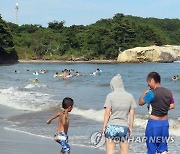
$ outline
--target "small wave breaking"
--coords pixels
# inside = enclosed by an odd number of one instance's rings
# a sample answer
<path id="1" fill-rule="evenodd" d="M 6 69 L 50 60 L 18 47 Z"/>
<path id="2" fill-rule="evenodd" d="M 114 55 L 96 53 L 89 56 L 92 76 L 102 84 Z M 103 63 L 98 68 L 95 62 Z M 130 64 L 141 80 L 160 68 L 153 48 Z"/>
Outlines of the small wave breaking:
<path id="1" fill-rule="evenodd" d="M 7 89 L 0 89 L 0 104 L 10 107 L 20 110 L 35 111 L 40 111 L 46 109 L 47 109 L 48 106 L 56 106 L 57 104 L 58 103 L 54 103 L 52 97 L 54 96 L 52 95 L 46 94 L 38 92 L 30 91 L 24 91 L 17 88 L 11 87 Z"/>
<path id="2" fill-rule="evenodd" d="M 88 119 L 94 120 L 99 122 L 103 122 L 104 112 L 103 108 L 102 110 L 87 109 L 83 109 L 77 108 L 76 107 L 72 110 L 72 114 L 81 116 Z M 169 119 L 170 127 L 170 133 L 171 135 L 180 136 L 180 121 L 177 119 Z M 138 127 L 145 129 L 147 123 L 148 115 L 144 116 L 145 115 L 136 115 L 135 118 L 134 124 L 137 128 Z"/>
<path id="3" fill-rule="evenodd" d="M 24 91 L 17 88 L 11 87 L 7 89 L 0 89 L 0 104 L 8 106 L 19 110 L 34 111 L 40 111 L 44 110 L 55 109 L 60 106 L 59 103 L 56 102 L 52 99 L 53 95 L 41 93 L 40 92 L 28 91 Z M 103 122 L 104 113 L 104 109 L 100 110 L 90 109 L 83 109 L 76 107 L 75 106 L 71 113 L 75 115 L 81 116 L 88 119 L 100 122 Z M 171 135 L 180 136 L 180 122 L 179 118 L 177 119 L 169 119 L 170 125 L 170 133 Z M 136 115 L 134 125 L 141 128 L 145 129 L 148 117 L 143 115 Z"/>
<path id="4" fill-rule="evenodd" d="M 29 84 L 24 87 L 26 89 L 40 88 L 48 88 L 48 86 L 44 84 L 34 83 L 36 84 Z"/>

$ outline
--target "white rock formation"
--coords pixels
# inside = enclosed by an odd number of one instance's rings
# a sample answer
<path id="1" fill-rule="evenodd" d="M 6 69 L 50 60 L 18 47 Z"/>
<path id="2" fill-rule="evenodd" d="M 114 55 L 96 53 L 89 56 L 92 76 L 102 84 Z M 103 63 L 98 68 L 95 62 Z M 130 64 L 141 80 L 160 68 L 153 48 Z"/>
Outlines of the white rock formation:
<path id="1" fill-rule="evenodd" d="M 180 46 L 166 45 L 164 46 L 156 46 L 142 47 L 138 47 L 126 50 L 120 53 L 119 53 L 117 61 L 120 62 L 130 62 L 134 63 L 141 62 L 172 62 L 178 60 L 180 60 Z"/>

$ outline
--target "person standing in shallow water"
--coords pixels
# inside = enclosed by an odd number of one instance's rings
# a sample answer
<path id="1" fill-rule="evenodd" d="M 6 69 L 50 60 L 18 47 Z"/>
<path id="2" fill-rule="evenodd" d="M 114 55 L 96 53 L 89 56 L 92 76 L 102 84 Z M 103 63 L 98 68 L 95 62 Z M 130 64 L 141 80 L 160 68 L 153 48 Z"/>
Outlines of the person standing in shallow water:
<path id="1" fill-rule="evenodd" d="M 103 134 L 105 135 L 106 141 L 106 146 L 107 154 L 115 154 L 115 146 L 118 141 L 120 144 L 120 148 L 121 154 L 129 154 L 129 146 L 128 137 L 132 135 L 133 129 L 134 115 L 135 109 L 137 105 L 136 104 L 133 96 L 127 92 L 125 91 L 122 79 L 120 75 L 119 74 L 112 78 L 110 85 L 113 92 L 112 92 L 107 95 L 104 107 L 105 108 L 104 117 Z M 128 121 L 128 116 L 129 118 L 129 124 Z"/>
<path id="2" fill-rule="evenodd" d="M 147 78 L 147 82 L 150 89 L 144 91 L 139 100 L 139 105 L 141 106 L 147 104 L 151 109 L 145 133 L 146 138 L 147 152 L 149 154 L 161 153 L 162 154 L 167 154 L 168 150 L 167 140 L 169 136 L 169 128 L 168 115 L 168 111 L 175 108 L 173 95 L 172 94 L 169 90 L 163 87 L 161 87 L 160 82 L 161 84 L 161 79 L 160 75 L 156 72 L 152 72 L 148 74 Z"/>

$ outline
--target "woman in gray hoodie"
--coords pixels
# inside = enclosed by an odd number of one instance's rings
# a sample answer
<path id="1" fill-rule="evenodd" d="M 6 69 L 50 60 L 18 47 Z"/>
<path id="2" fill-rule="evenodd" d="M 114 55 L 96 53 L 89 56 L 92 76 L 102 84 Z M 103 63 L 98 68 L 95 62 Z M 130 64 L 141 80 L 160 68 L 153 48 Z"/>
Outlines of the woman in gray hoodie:
<path id="1" fill-rule="evenodd" d="M 115 154 L 115 147 L 116 143 L 120 143 L 120 148 L 121 154 L 129 154 L 129 146 L 128 137 L 132 135 L 134 118 L 134 110 L 137 106 L 135 102 L 134 98 L 132 95 L 125 91 L 122 79 L 120 75 L 119 74 L 112 78 L 110 84 L 112 91 L 112 92 L 107 95 L 104 107 L 105 109 L 104 118 L 103 133 L 105 134 L 106 140 L 106 146 L 107 154 Z"/>

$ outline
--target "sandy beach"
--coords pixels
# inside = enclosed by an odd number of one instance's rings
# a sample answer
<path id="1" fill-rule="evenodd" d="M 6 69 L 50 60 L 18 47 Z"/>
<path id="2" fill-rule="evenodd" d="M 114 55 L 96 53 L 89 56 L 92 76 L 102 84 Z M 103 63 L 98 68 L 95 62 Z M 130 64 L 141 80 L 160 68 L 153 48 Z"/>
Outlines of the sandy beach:
<path id="1" fill-rule="evenodd" d="M 111 63 L 119 63 L 115 60 L 96 60 L 82 61 L 70 61 L 66 60 L 68 61 L 64 60 L 18 60 L 19 63 L 93 63 L 100 64 L 104 64 L 108 63 L 106 64 Z"/>
<path id="2" fill-rule="evenodd" d="M 10 124 L 9 122 L 5 121 L 6 117 L 8 117 L 11 113 L 11 117 L 13 113 L 15 116 L 17 113 L 17 111 L 14 111 L 14 109 L 6 107 L 1 105 L 0 108 L 0 114 L 1 112 L 0 119 L 0 153 L 3 154 L 51 154 L 59 154 L 60 148 L 59 144 L 56 143 L 53 139 L 40 137 L 38 136 L 28 134 L 21 132 L 15 131 L 8 129 L 8 127 Z M 84 147 L 79 146 L 71 145 L 71 154 L 92 154 L 96 153 L 97 154 L 101 154 L 105 153 L 105 151 L 93 148 Z"/>
<path id="3" fill-rule="evenodd" d="M 1 143 L 0 152 L 2 154 L 44 154 L 58 154 L 60 149 L 60 146 L 53 141 L 53 139 L 49 139 L 33 136 L 26 134 L 25 134 L 18 132 L 14 132 L 9 130 L 3 129 L 5 128 L 0 128 L 0 145 Z M 98 154 L 102 154 L 106 152 L 101 151 L 101 150 L 89 148 L 74 146 L 72 144 L 71 149 L 71 153 L 74 154 L 85 154 L 83 153 L 90 154 L 96 153 Z"/>

